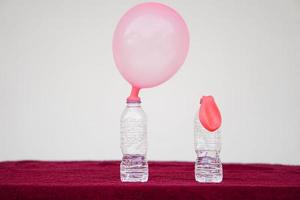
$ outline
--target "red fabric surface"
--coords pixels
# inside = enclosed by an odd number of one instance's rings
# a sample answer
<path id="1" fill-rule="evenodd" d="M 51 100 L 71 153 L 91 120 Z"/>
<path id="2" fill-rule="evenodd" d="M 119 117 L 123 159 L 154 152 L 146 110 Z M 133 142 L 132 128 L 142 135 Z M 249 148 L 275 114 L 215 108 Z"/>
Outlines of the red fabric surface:
<path id="1" fill-rule="evenodd" d="M 149 162 L 149 172 L 150 174 L 148 183 L 121 183 L 119 177 L 119 162 L 115 161 L 93 162 L 86 161 L 70 162 L 50 162 L 28 161 L 21 161 L 17 162 L 0 162 L 0 200 L 20 199 L 25 200 L 39 199 L 48 200 L 71 200 L 126 199 L 134 200 L 139 199 L 145 200 L 152 199 L 170 199 L 174 200 L 181 199 L 187 200 L 192 199 L 224 199 L 228 200 L 249 199 L 283 199 L 287 200 L 291 199 L 296 200 L 300 199 L 300 166 L 269 165 L 263 164 L 224 164 L 224 181 L 220 184 L 203 184 L 195 182 L 194 177 L 194 165 L 190 162 Z"/>

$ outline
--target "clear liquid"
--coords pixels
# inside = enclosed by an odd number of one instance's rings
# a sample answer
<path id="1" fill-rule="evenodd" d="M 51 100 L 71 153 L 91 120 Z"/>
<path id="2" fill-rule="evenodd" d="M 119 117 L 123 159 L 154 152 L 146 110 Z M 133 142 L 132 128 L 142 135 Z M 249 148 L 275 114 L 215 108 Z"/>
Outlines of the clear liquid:
<path id="1" fill-rule="evenodd" d="M 121 165 L 120 167 L 121 177 L 121 181 L 124 182 L 146 182 L 148 179 L 148 164 L 146 159 L 144 155 L 131 155 L 125 154 L 122 159 Z"/>
<path id="2" fill-rule="evenodd" d="M 222 181 L 223 177 L 223 173 L 221 161 L 219 157 L 219 152 L 217 151 L 199 151 L 197 154 L 197 158 L 195 164 L 195 177 L 196 181 L 206 183 L 218 183 Z"/>

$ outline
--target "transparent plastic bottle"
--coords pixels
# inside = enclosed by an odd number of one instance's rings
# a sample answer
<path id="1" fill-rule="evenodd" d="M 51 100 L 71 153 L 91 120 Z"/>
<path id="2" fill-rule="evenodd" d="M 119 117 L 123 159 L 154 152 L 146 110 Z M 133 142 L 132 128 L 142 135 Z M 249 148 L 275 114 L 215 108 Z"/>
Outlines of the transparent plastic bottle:
<path id="1" fill-rule="evenodd" d="M 120 122 L 121 142 L 121 148 L 123 155 L 120 167 L 120 174 L 122 182 L 146 182 L 148 179 L 148 165 L 146 157 L 147 149 L 147 119 L 146 115 L 141 106 L 140 101 L 135 102 L 128 102 L 126 107 L 122 114 Z"/>
<path id="2" fill-rule="evenodd" d="M 197 157 L 195 163 L 195 177 L 196 181 L 201 182 L 209 183 L 209 182 L 213 183 L 217 183 L 221 182 L 223 178 L 223 174 L 222 165 L 220 158 L 221 144 L 221 132 L 220 128 L 214 131 L 210 131 L 203 127 L 199 119 L 199 110 L 197 110 L 194 120 L 194 140 L 195 150 Z"/>

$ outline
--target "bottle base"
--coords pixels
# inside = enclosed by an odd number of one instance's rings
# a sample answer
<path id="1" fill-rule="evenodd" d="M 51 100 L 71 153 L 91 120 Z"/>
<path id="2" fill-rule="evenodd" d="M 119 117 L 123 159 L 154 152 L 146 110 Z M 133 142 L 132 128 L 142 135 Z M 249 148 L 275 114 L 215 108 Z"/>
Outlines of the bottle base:
<path id="1" fill-rule="evenodd" d="M 197 182 L 208 183 L 218 183 L 222 182 L 223 178 L 223 173 L 222 166 L 221 162 L 219 158 L 219 154 L 215 151 L 201 151 L 199 156 L 197 158 L 195 164 L 195 179 Z"/>
<path id="2" fill-rule="evenodd" d="M 120 177 L 122 182 L 147 182 L 148 180 L 148 164 L 146 160 L 144 155 L 124 155 L 122 161 L 120 165 Z"/>
<path id="3" fill-rule="evenodd" d="M 213 177 L 207 177 L 199 176 L 195 176 L 195 180 L 198 182 L 205 183 L 218 183 L 222 182 L 223 177 L 219 176 Z"/>

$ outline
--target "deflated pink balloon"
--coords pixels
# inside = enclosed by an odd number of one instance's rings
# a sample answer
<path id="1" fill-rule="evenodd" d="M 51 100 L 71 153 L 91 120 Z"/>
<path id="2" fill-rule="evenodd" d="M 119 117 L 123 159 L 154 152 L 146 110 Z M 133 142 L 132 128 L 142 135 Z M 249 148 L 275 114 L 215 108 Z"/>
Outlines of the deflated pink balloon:
<path id="1" fill-rule="evenodd" d="M 135 88 L 147 88 L 156 86 L 164 82 L 173 76 L 182 65 L 187 55 L 189 44 L 189 34 L 187 26 L 181 16 L 176 11 L 169 7 L 159 3 L 143 3 L 131 8 L 120 20 L 116 28 L 113 39 L 113 51 L 115 62 L 122 76 Z"/>
<path id="2" fill-rule="evenodd" d="M 220 127 L 222 122 L 222 118 L 220 112 L 216 103 L 215 102 L 213 97 L 211 96 L 203 96 L 200 101 L 201 105 L 199 111 L 199 119 L 203 127 L 212 133 L 216 133 L 213 131 L 215 131 Z"/>

